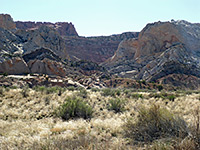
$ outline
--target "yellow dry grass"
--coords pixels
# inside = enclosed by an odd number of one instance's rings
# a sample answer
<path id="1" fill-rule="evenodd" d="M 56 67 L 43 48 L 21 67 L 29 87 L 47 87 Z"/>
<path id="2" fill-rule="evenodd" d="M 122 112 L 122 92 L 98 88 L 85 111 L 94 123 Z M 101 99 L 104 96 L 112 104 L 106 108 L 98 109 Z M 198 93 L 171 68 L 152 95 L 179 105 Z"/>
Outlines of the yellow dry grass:
<path id="1" fill-rule="evenodd" d="M 79 119 L 64 121 L 54 116 L 55 109 L 62 104 L 67 96 L 71 96 L 78 91 L 71 91 L 67 90 L 60 96 L 56 93 L 47 94 L 44 92 L 37 91 L 30 89 L 27 91 L 28 95 L 24 97 L 22 93 L 22 89 L 8 89 L 10 90 L 3 89 L 3 94 L 0 95 L 0 149 L 31 149 L 35 143 L 47 143 L 49 139 L 78 139 L 83 136 L 90 137 L 91 139 L 96 139 L 96 145 L 90 146 L 85 146 L 88 148 L 95 149 L 98 144 L 101 143 L 106 147 L 103 148 L 114 149 L 134 149 L 134 146 L 127 144 L 127 140 L 123 137 L 123 131 L 122 127 L 129 117 L 133 117 L 136 121 L 138 107 L 143 106 L 150 107 L 153 103 L 166 108 L 173 113 L 181 116 L 189 123 L 194 121 L 193 113 L 195 108 L 200 105 L 200 93 L 195 93 L 187 95 L 183 93 L 173 101 L 165 100 L 158 98 L 148 98 L 149 92 L 140 92 L 140 94 L 144 95 L 144 98 L 135 99 L 133 98 L 127 98 L 123 93 L 118 97 L 121 98 L 126 99 L 125 111 L 121 113 L 114 113 L 114 111 L 109 111 L 107 108 L 108 101 L 112 98 L 109 96 L 106 97 L 101 95 L 101 91 L 94 92 L 90 90 L 87 90 L 88 94 L 87 100 L 94 110 L 93 116 L 90 120 Z M 140 149 L 139 145 L 136 149 Z M 142 148 L 144 148 L 144 144 Z"/>

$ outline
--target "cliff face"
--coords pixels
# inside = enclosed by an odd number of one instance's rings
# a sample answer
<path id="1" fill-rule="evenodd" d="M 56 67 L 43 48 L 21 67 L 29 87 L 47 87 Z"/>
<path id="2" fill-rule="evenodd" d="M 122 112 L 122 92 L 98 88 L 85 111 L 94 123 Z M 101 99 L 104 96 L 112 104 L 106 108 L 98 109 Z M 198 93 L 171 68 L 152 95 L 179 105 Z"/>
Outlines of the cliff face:
<path id="1" fill-rule="evenodd" d="M 104 66 L 112 73 L 120 76 L 133 78 L 140 80 L 154 81 L 158 79 L 174 73 L 178 74 L 187 75 L 191 75 L 195 76 L 199 78 L 200 76 L 200 24 L 194 24 L 184 21 L 174 21 L 170 22 L 157 22 L 152 24 L 148 24 L 140 33 L 138 38 L 134 39 L 125 40 L 120 43 L 118 49 L 113 56 L 106 62 L 102 64 Z"/>
<path id="2" fill-rule="evenodd" d="M 120 34 L 108 36 L 90 37 L 71 37 L 67 36 L 63 37 L 65 41 L 66 45 L 66 48 L 69 55 L 72 60 L 85 60 L 92 61 L 97 63 L 101 63 L 108 59 L 109 57 L 113 56 L 115 51 L 116 51 L 118 46 L 121 41 L 125 39 L 134 38 L 138 36 L 138 32 L 128 32 Z"/>
<path id="3" fill-rule="evenodd" d="M 16 27 L 16 25 L 13 20 L 9 14 L 1 14 L 0 17 L 0 28 L 4 28 L 10 30 L 17 28 Z"/>
<path id="4" fill-rule="evenodd" d="M 104 70 L 95 63 L 81 61 L 79 62 L 73 62 L 69 61 L 69 56 L 67 52 L 65 40 L 64 42 L 63 37 L 79 37 L 77 36 L 70 36 L 75 34 L 73 25 L 65 23 L 58 23 L 54 24 L 50 23 L 38 23 L 37 22 L 38 26 L 32 23 L 27 23 L 27 28 L 20 29 L 13 27 L 9 26 L 9 20 L 15 25 L 11 17 L 7 19 L 3 19 L 1 23 L 2 25 L 0 28 L 0 74 L 27 74 L 34 73 L 42 75 L 43 74 L 62 76 L 62 77 L 67 76 L 74 78 L 82 76 L 84 79 L 85 75 L 92 76 L 94 73 L 95 78 L 99 75 L 104 74 Z M 6 18 L 8 15 L 0 15 L 1 18 Z"/>
<path id="5" fill-rule="evenodd" d="M 20 38 L 23 45 L 22 47 L 24 51 L 24 53 L 35 50 L 37 48 L 44 47 L 52 50 L 58 55 L 64 59 L 69 59 L 69 57 L 67 53 L 64 40 L 62 38 L 57 31 L 47 26 L 40 26 L 38 29 L 25 31 L 26 30 L 18 30 L 15 34 L 16 36 Z"/>
<path id="6" fill-rule="evenodd" d="M 61 36 L 55 29 L 48 26 L 40 26 L 33 30 L 20 30 L 15 28 L 15 24 L 10 16 L 5 14 L 0 15 L 1 20 L 0 35 L 0 73 L 15 74 L 23 74 L 32 73 L 47 74 L 65 76 L 67 72 L 65 72 L 65 66 L 62 60 L 69 59 L 69 57 L 66 51 L 65 43 Z"/>
<path id="7" fill-rule="evenodd" d="M 27 30 L 33 30 L 37 29 L 42 26 L 47 26 L 52 28 L 56 30 L 60 35 L 65 36 L 78 36 L 78 33 L 77 33 L 75 28 L 73 24 L 70 22 L 71 23 L 63 22 L 58 22 L 54 23 L 48 22 L 33 22 L 29 21 L 29 22 L 16 21 L 15 24 L 16 22 L 16 26 L 18 29 Z"/>
<path id="8" fill-rule="evenodd" d="M 80 37 L 76 32 L 74 26 L 70 23 L 60 23 L 20 22 L 14 22 L 10 15 L 1 14 L 0 17 L 0 73 L 17 74 L 36 73 L 62 76 L 71 75 L 90 75 L 98 72 L 105 72 L 105 70 L 100 67 L 95 63 L 99 63 L 108 70 L 109 73 L 124 77 L 140 80 L 153 81 L 175 85 L 186 86 L 185 82 L 192 88 L 199 88 L 199 83 L 197 86 L 193 84 L 200 82 L 200 24 L 193 24 L 186 21 L 156 22 L 157 23 L 148 24 L 140 33 L 134 32 L 129 32 L 117 35 L 94 37 Z M 71 58 L 72 61 L 66 61 Z M 87 60 L 85 61 L 78 61 L 80 60 Z M 94 63 L 88 62 L 93 61 Z"/>
<path id="9" fill-rule="evenodd" d="M 40 26 L 44 26 L 52 28 L 56 31 L 61 35 L 65 42 L 65 46 L 62 45 L 63 48 L 64 46 L 66 51 L 69 55 L 72 60 L 84 60 L 91 61 L 97 63 L 101 63 L 106 60 L 113 55 L 117 48 L 120 42 L 125 39 L 134 38 L 138 36 L 138 32 L 128 32 L 117 35 L 106 36 L 94 37 L 80 37 L 76 31 L 75 27 L 72 23 L 62 22 L 53 23 L 47 22 L 30 22 L 15 21 L 17 29 L 20 29 L 29 33 L 36 30 L 36 31 L 42 27 Z M 50 48 L 52 47 L 47 47 Z"/>

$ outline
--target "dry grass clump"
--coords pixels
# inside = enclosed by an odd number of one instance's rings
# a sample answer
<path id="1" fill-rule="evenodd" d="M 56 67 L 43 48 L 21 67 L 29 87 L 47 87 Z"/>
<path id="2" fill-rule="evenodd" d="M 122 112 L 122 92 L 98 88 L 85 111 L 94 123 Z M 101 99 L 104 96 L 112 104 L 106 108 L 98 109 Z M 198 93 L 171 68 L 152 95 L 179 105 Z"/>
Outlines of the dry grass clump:
<path id="1" fill-rule="evenodd" d="M 129 146 L 124 145 L 124 143 L 120 143 L 115 145 L 112 140 L 108 137 L 106 137 L 102 140 L 100 140 L 96 138 L 89 135 L 82 135 L 74 139 L 70 139 L 54 137 L 53 138 L 51 137 L 44 139 L 38 140 L 36 139 L 29 145 L 24 144 L 24 141 L 19 142 L 21 143 L 15 142 L 11 143 L 8 145 L 3 145 L 1 148 L 4 150 L 10 150 L 11 147 L 17 150 L 19 149 L 22 150 L 28 149 L 33 150 L 106 150 L 111 149 L 116 150 L 124 150 L 131 149 L 131 147 Z"/>
<path id="2" fill-rule="evenodd" d="M 147 108 L 143 107 L 139 109 L 139 114 L 136 122 L 130 121 L 132 120 L 127 121 L 127 122 L 124 127 L 125 135 L 127 137 L 131 139 L 132 141 L 137 142 L 150 142 L 163 138 L 180 137 L 180 136 L 184 138 L 184 137 L 188 135 L 188 131 L 186 122 L 182 119 L 178 117 L 175 116 L 166 109 L 162 108 L 158 105 L 154 105 L 149 108 Z"/>

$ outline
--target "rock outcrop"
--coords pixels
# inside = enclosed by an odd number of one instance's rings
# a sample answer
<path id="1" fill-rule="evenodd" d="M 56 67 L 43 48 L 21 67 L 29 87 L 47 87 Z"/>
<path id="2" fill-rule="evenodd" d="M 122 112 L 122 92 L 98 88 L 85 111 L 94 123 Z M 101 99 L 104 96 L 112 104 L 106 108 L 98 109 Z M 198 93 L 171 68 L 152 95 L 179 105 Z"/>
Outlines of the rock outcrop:
<path id="1" fill-rule="evenodd" d="M 56 53 L 58 55 L 64 59 L 69 59 L 69 57 L 66 51 L 65 43 L 64 41 L 57 31 L 49 27 L 45 26 L 40 26 L 38 29 L 30 31 L 20 30 L 18 30 L 15 34 L 16 36 L 20 38 L 22 43 L 23 43 L 23 49 L 25 54 L 38 48 L 43 47 L 50 49 Z"/>
<path id="2" fill-rule="evenodd" d="M 200 78 L 197 77 L 192 75 L 178 74 L 171 74 L 169 75 L 168 75 L 159 79 L 158 78 L 158 83 L 167 85 L 171 87 L 177 87 L 181 89 L 181 88 L 184 89 L 193 89 L 191 90 L 199 89 L 200 87 Z"/>
<path id="3" fill-rule="evenodd" d="M 9 14 L 0 14 L 0 28 L 5 28 L 3 29 L 11 30 L 16 29 L 16 24 L 15 23 Z"/>
<path id="4" fill-rule="evenodd" d="M 116 54 L 104 63 L 102 65 L 106 67 L 111 73 L 116 74 L 120 76 L 133 78 L 139 80 L 155 81 L 156 80 L 174 73 L 178 74 L 191 75 L 200 78 L 200 24 L 194 24 L 184 21 L 173 21 L 169 22 L 157 22 L 152 24 L 148 24 L 140 33 L 138 38 L 125 40 L 120 43 L 118 49 L 115 53 Z"/>
<path id="5" fill-rule="evenodd" d="M 42 26 L 47 26 L 55 29 L 60 35 L 65 36 L 78 36 L 78 33 L 77 33 L 75 28 L 73 24 L 70 22 L 71 23 L 63 22 L 58 22 L 54 23 L 48 22 L 35 22 L 27 21 L 29 22 L 16 21 L 15 24 L 16 22 L 16 26 L 18 29 L 27 30 L 33 30 L 37 29 Z"/>
<path id="6" fill-rule="evenodd" d="M 11 74 L 25 74 L 30 73 L 30 71 L 27 64 L 26 63 L 22 58 L 16 57 L 16 58 L 5 60 L 7 61 L 0 62 L 0 73 Z"/>
<path id="7" fill-rule="evenodd" d="M 138 36 L 138 32 L 127 32 L 121 34 L 108 36 L 90 37 L 73 37 L 67 36 L 63 37 L 64 39 L 66 44 L 66 48 L 69 55 L 72 60 L 86 60 L 91 61 L 97 63 L 101 63 L 108 59 L 109 57 L 113 56 L 120 42 L 123 40 L 137 37 Z"/>
<path id="8" fill-rule="evenodd" d="M 37 73 L 42 75 L 43 74 L 53 75 L 62 76 L 66 76 L 67 73 L 65 68 L 66 68 L 65 64 L 60 57 L 51 50 L 44 48 L 40 48 L 28 53 L 24 55 L 23 54 L 23 58 L 27 64 L 28 67 L 30 71 L 30 73 Z"/>

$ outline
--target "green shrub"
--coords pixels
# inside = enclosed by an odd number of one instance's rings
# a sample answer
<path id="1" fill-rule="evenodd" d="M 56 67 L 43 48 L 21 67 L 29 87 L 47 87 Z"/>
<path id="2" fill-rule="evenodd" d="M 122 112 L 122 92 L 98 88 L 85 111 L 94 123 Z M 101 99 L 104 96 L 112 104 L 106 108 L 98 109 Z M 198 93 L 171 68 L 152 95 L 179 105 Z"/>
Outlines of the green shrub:
<path id="1" fill-rule="evenodd" d="M 35 86 L 33 89 L 36 91 L 44 92 L 46 88 L 45 86 Z"/>
<path id="2" fill-rule="evenodd" d="M 174 101 L 176 97 L 175 95 L 168 95 L 167 98 L 168 99 L 171 101 Z"/>
<path id="3" fill-rule="evenodd" d="M 91 88 L 92 93 L 93 92 L 97 92 L 101 90 L 97 88 L 96 88 Z"/>
<path id="4" fill-rule="evenodd" d="M 57 86 L 48 87 L 44 86 L 35 86 L 34 89 L 35 90 L 43 93 L 44 91 L 46 94 L 57 93 L 58 93 L 59 97 L 66 89 L 65 88 Z"/>
<path id="5" fill-rule="evenodd" d="M 149 108 L 147 108 L 143 107 L 139 109 L 139 113 L 137 121 L 135 122 L 130 119 L 130 120 L 126 122 L 124 126 L 125 136 L 132 140 L 136 142 L 151 142 L 158 139 L 162 138 L 179 137 L 185 137 L 188 133 L 188 129 L 185 121 L 179 117 L 175 116 L 166 109 L 160 107 L 156 105 L 154 105 Z"/>
<path id="6" fill-rule="evenodd" d="M 171 101 L 174 101 L 176 97 L 180 96 L 176 94 L 171 94 L 163 92 L 160 93 L 153 93 L 149 94 L 149 98 L 150 97 L 158 98 L 167 99 Z"/>
<path id="7" fill-rule="evenodd" d="M 73 91 L 76 89 L 74 86 L 70 86 L 66 88 L 68 89 L 66 90 Z"/>
<path id="8" fill-rule="evenodd" d="M 86 89 L 82 88 L 79 88 L 79 92 L 78 90 L 77 95 L 78 97 L 87 98 L 88 97 L 88 93 Z"/>
<path id="9" fill-rule="evenodd" d="M 137 99 L 141 98 L 142 100 L 143 96 L 142 94 L 135 93 L 131 95 L 132 98 Z"/>
<path id="10" fill-rule="evenodd" d="M 102 95 L 105 96 L 113 96 L 114 98 L 115 94 L 114 91 L 110 88 L 104 88 L 106 89 L 102 89 Z"/>
<path id="11" fill-rule="evenodd" d="M 120 96 L 121 95 L 121 91 L 122 90 L 118 89 L 104 88 L 106 89 L 102 89 L 102 95 L 105 96 L 109 96 L 113 97 Z"/>
<path id="12" fill-rule="evenodd" d="M 124 108 L 125 104 L 125 100 L 120 99 L 118 98 L 114 98 L 116 99 L 111 99 L 108 104 L 108 110 L 114 110 L 116 113 L 121 112 L 125 110 Z"/>
<path id="13" fill-rule="evenodd" d="M 160 91 L 163 90 L 163 86 L 161 85 L 157 85 L 157 89 Z"/>
<path id="14" fill-rule="evenodd" d="M 46 94 L 56 93 L 58 91 L 58 87 L 56 86 L 52 86 L 54 87 L 46 87 L 45 92 L 46 90 Z"/>
<path id="15" fill-rule="evenodd" d="M 73 96 L 74 97 L 67 97 L 64 103 L 65 104 L 63 104 L 59 107 L 57 111 L 57 115 L 63 119 L 63 120 L 67 120 L 71 118 L 82 118 L 86 119 L 91 117 L 93 112 L 92 109 L 92 107 L 87 104 L 82 98 Z"/>

